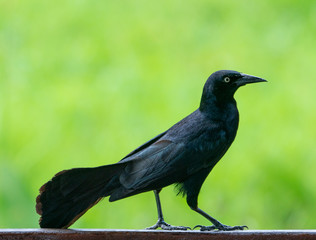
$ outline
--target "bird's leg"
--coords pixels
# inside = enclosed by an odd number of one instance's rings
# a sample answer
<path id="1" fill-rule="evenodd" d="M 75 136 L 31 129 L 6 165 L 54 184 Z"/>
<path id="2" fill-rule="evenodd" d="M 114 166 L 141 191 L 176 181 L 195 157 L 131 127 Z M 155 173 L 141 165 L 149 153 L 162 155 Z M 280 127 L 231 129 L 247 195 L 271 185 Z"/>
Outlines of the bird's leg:
<path id="1" fill-rule="evenodd" d="M 217 230 L 226 231 L 239 230 L 243 230 L 247 228 L 249 228 L 248 227 L 244 225 L 242 226 L 228 226 L 221 223 L 217 220 L 206 213 L 199 208 L 197 207 L 191 209 L 197 212 L 206 218 L 214 224 L 211 226 L 206 226 L 198 225 L 194 227 L 194 229 L 199 227 L 200 229 L 200 231 L 206 231 Z"/>
<path id="2" fill-rule="evenodd" d="M 161 205 L 160 199 L 159 197 L 159 193 L 161 190 L 161 189 L 159 190 L 154 190 L 154 191 L 156 202 L 158 214 L 158 220 L 156 224 L 150 227 L 146 228 L 148 230 L 153 230 L 159 228 L 159 227 L 164 230 L 186 230 L 190 229 L 190 227 L 180 226 L 174 226 L 170 225 L 164 221 Z"/>

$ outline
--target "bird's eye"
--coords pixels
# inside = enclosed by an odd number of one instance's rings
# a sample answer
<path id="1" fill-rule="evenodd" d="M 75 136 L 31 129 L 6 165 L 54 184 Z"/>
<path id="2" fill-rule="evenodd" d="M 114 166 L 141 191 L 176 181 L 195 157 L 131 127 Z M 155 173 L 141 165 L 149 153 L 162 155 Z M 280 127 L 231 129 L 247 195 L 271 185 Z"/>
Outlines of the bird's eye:
<path id="1" fill-rule="evenodd" d="M 230 82 L 230 78 L 229 77 L 225 77 L 224 80 L 224 82 L 229 83 Z"/>

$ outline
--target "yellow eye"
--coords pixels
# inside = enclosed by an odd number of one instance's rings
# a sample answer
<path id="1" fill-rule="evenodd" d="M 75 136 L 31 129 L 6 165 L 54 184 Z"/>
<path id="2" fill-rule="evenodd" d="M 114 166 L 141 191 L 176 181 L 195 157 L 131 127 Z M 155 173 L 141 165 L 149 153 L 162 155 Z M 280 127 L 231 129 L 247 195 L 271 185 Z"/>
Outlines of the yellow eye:
<path id="1" fill-rule="evenodd" d="M 230 82 L 230 78 L 229 77 L 225 77 L 224 80 L 224 82 L 229 83 Z"/>

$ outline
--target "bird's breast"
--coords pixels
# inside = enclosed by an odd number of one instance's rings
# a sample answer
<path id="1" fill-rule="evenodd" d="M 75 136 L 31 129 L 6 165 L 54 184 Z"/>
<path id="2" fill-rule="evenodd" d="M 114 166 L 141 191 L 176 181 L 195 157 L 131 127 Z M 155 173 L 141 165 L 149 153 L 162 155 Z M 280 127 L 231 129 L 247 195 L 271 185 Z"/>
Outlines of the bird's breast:
<path id="1" fill-rule="evenodd" d="M 223 113 L 219 119 L 211 119 L 210 121 L 213 127 L 209 128 L 204 134 L 203 141 L 199 141 L 200 143 L 199 147 L 199 151 L 202 152 L 207 156 L 204 163 L 205 165 L 214 164 L 221 159 L 221 158 L 226 152 L 231 145 L 235 138 L 238 129 L 239 117 L 238 112 L 236 108 L 227 112 L 227 114 Z"/>

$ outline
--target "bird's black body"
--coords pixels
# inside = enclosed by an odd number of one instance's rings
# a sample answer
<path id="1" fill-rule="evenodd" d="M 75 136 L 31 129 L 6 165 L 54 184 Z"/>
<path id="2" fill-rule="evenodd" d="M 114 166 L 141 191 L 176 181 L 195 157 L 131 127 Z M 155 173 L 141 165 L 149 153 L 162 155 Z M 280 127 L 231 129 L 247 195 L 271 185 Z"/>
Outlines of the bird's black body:
<path id="1" fill-rule="evenodd" d="M 157 136 L 132 152 L 116 164 L 108 165 L 95 168 L 82 168 L 67 170 L 58 174 L 40 189 L 40 194 L 37 199 L 37 212 L 41 215 L 40 226 L 52 228 L 67 228 L 86 211 L 104 197 L 110 196 L 109 200 L 113 201 L 144 192 L 154 190 L 156 197 L 159 217 L 159 221 L 153 228 L 161 227 L 167 229 L 186 229 L 186 227 L 173 227 L 164 222 L 160 206 L 159 193 L 162 188 L 175 183 L 187 198 L 187 202 L 190 207 L 211 221 L 215 226 L 201 228 L 205 230 L 214 229 L 228 230 L 243 229 L 244 226 L 230 227 L 222 224 L 198 208 L 198 194 L 205 179 L 214 166 L 222 157 L 235 139 L 239 120 L 239 115 L 235 101 L 233 97 L 235 92 L 239 87 L 248 83 L 265 81 L 262 79 L 232 71 L 223 70 L 213 73 L 206 82 L 203 92 L 200 107 L 195 111 L 163 133 Z"/>

